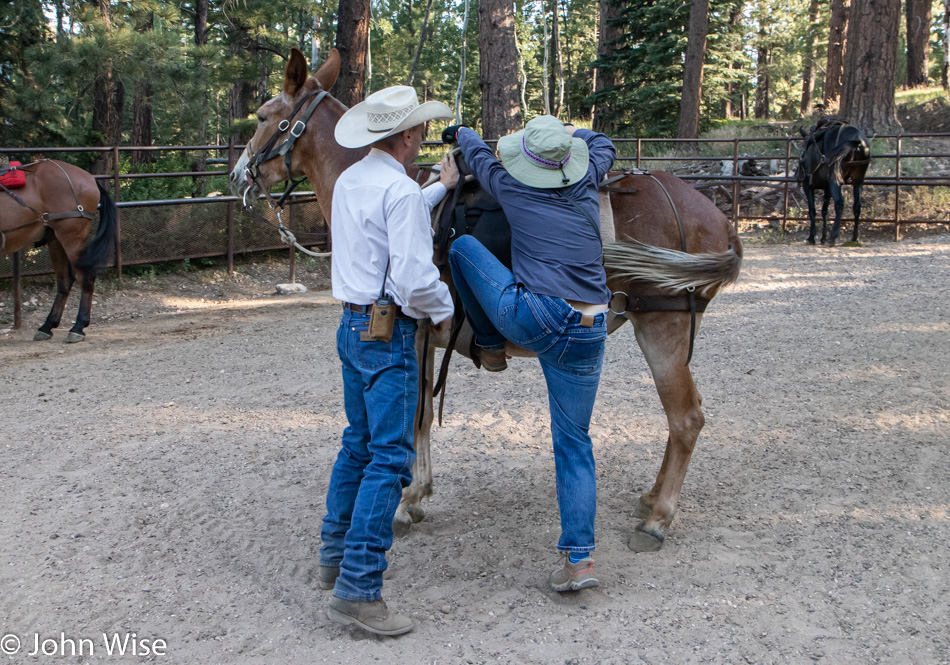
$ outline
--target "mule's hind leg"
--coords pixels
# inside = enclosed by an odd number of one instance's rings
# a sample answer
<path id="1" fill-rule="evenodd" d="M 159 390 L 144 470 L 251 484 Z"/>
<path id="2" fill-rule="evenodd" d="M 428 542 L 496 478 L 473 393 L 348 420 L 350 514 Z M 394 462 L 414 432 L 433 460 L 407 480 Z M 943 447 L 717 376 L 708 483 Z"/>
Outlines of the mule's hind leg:
<path id="1" fill-rule="evenodd" d="M 45 321 L 34 335 L 34 341 L 40 341 L 49 340 L 52 336 L 52 330 L 58 327 L 75 278 L 70 260 L 58 239 L 49 231 L 47 241 L 56 282 L 56 294 L 50 311 Z"/>
<path id="2" fill-rule="evenodd" d="M 829 183 L 829 192 L 834 201 L 835 217 L 828 244 L 834 246 L 839 235 L 840 231 L 841 219 L 843 215 L 844 203 L 844 196 L 841 186 L 831 180 Z"/>
<path id="3" fill-rule="evenodd" d="M 824 245 L 826 241 L 827 231 L 828 210 L 831 199 L 830 186 L 824 192 L 824 196 L 822 206 L 822 230 L 820 244 Z"/>
<path id="4" fill-rule="evenodd" d="M 629 539 L 628 546 L 638 552 L 659 550 L 662 546 L 666 530 L 674 516 L 685 476 L 697 438 L 704 424 L 704 417 L 701 410 L 701 396 L 696 388 L 686 362 L 689 349 L 690 315 L 684 312 L 655 312 L 632 315 L 637 339 L 653 375 L 655 386 L 668 419 L 669 433 L 663 461 L 653 487 L 640 498 L 642 512 L 649 511 Z M 702 315 L 697 314 L 697 330 Z"/>
<path id="5" fill-rule="evenodd" d="M 424 417 L 420 426 L 418 411 L 414 418 L 414 444 L 416 456 L 412 472 L 412 483 L 403 490 L 402 497 L 394 517 L 393 526 L 395 535 L 401 537 L 407 535 L 413 523 L 421 521 L 426 514 L 421 501 L 431 495 L 433 482 L 430 451 L 430 433 L 433 420 L 433 400 L 432 396 L 434 369 L 434 346 L 430 343 L 428 350 L 423 352 L 423 341 L 425 333 L 421 325 L 416 338 L 416 352 L 420 362 L 420 372 L 422 363 L 422 354 L 426 353 L 424 384 L 420 386 L 421 404 L 424 409 Z"/>
<path id="6" fill-rule="evenodd" d="M 855 183 L 852 188 L 853 194 L 853 209 L 854 225 L 852 238 L 852 242 L 858 242 L 859 232 L 859 222 L 861 210 L 861 197 L 862 183 Z"/>

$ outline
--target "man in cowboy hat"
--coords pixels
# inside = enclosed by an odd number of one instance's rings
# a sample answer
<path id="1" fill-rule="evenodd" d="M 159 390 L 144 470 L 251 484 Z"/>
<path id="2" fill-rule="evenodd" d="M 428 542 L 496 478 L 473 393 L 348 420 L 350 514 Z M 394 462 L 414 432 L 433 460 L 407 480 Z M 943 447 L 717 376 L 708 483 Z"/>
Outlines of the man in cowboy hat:
<path id="1" fill-rule="evenodd" d="M 476 133 L 466 126 L 447 127 L 442 139 L 449 143 L 457 141 L 474 176 L 501 205 L 511 227 L 512 270 L 508 270 L 478 241 L 468 234 L 453 241 L 449 256 L 453 279 L 472 329 L 480 363 L 491 372 L 506 369 L 505 342 L 510 342 L 537 353 L 547 384 L 556 472 L 556 484 L 562 532 L 557 547 L 566 559 L 550 576 L 550 586 L 557 591 L 574 591 L 599 585 L 593 563 L 596 486 L 592 444 L 588 431 L 600 376 L 606 336 L 606 314 L 610 295 L 603 266 L 599 219 L 598 185 L 615 160 L 615 148 L 605 135 L 564 125 L 552 116 L 540 116 L 528 122 L 524 130 L 498 140 L 499 161 Z"/>
<path id="2" fill-rule="evenodd" d="M 338 623 L 353 624 L 380 635 L 398 635 L 414 629 L 412 620 L 389 609 L 381 597 L 383 572 L 387 567 L 386 554 L 393 541 L 392 521 L 404 487 L 410 483 L 414 458 L 413 426 L 418 394 L 418 367 L 414 345 L 418 320 L 429 320 L 437 331 L 449 327 L 454 303 L 433 262 L 430 210 L 459 178 L 453 163 L 444 159 L 440 182 L 424 190 L 405 173 L 418 155 L 428 120 L 453 117 L 448 107 L 440 102 L 419 103 L 414 89 L 398 85 L 374 93 L 344 114 L 335 128 L 336 142 L 349 149 L 372 147 L 366 156 L 341 174 L 335 185 L 332 203 L 332 291 L 344 306 L 336 340 L 343 370 L 345 410 L 348 422 L 331 476 L 321 534 L 319 586 L 335 590 L 327 614 Z M 395 304 L 395 319 L 390 340 L 371 339 L 368 327 L 376 301 L 384 292 Z"/>

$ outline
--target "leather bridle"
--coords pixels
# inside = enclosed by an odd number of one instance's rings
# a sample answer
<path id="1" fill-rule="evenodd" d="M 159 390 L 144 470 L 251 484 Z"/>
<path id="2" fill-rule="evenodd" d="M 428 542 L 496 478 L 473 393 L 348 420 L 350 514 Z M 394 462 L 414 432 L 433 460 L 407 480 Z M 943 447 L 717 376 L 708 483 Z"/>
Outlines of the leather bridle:
<path id="1" fill-rule="evenodd" d="M 291 174 L 292 151 L 296 142 L 303 134 L 312 115 L 319 104 L 329 93 L 324 90 L 317 89 L 310 92 L 299 100 L 289 117 L 280 122 L 276 131 L 265 143 L 261 150 L 251 156 L 245 170 L 246 177 L 263 193 L 271 207 L 281 209 L 293 190 L 304 181 L 306 177 L 294 180 Z M 261 186 L 258 180 L 260 176 L 259 169 L 262 164 L 278 156 L 283 156 L 286 169 L 288 183 L 283 194 L 275 202 L 267 188 Z M 300 119 L 291 125 L 291 121 L 309 101 L 309 104 Z M 283 142 L 277 145 L 279 140 L 286 133 L 290 133 Z M 245 209 L 251 208 L 245 199 L 244 204 Z"/>
<path id="2" fill-rule="evenodd" d="M 289 117 L 280 122 L 276 131 L 265 143 L 260 151 L 251 155 L 245 169 L 246 177 L 264 196 L 271 208 L 276 212 L 278 223 L 275 225 L 257 212 L 247 200 L 247 194 L 253 187 L 245 188 L 242 206 L 247 213 L 259 221 L 277 228 L 284 242 L 311 256 L 329 256 L 329 252 L 325 253 L 314 253 L 299 244 L 290 229 L 283 225 L 282 218 L 283 206 L 295 188 L 305 181 L 306 177 L 294 180 L 291 174 L 292 151 L 296 142 L 303 134 L 312 115 L 320 103 L 329 93 L 324 90 L 316 89 L 303 96 L 297 103 Z M 259 181 L 261 164 L 282 155 L 287 173 L 287 185 L 282 195 L 276 201 L 267 188 L 262 186 Z M 307 106 L 300 119 L 290 124 L 305 105 Z M 278 146 L 278 142 L 285 133 L 289 134 Z"/>

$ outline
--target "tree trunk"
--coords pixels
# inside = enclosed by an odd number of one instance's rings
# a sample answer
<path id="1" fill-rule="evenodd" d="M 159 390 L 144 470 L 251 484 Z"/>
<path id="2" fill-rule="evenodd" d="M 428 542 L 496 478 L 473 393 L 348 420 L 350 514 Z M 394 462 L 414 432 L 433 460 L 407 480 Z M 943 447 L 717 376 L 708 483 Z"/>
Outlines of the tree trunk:
<path id="1" fill-rule="evenodd" d="M 368 58 L 371 0 L 346 0 L 340 2 L 337 29 L 336 46 L 341 56 L 341 67 L 340 74 L 330 93 L 347 106 L 351 107 L 363 101 L 365 96 L 366 79 L 368 70 Z"/>
<path id="2" fill-rule="evenodd" d="M 96 74 L 93 85 L 94 93 L 92 128 L 97 135 L 95 143 L 100 146 L 113 146 L 119 143 L 121 132 L 121 115 L 117 107 L 117 91 L 111 59 L 107 59 Z M 95 174 L 111 173 L 114 169 L 111 151 L 99 154 L 89 170 Z M 111 34 L 110 0 L 98 0 L 98 10 L 105 26 L 106 33 Z"/>
<path id="3" fill-rule="evenodd" d="M 206 45 L 209 31 L 208 24 L 209 0 L 195 0 L 195 21 L 194 42 L 196 47 L 199 51 Z M 206 145 L 208 141 L 207 134 L 208 128 L 207 113 L 208 99 L 206 95 L 202 95 L 198 100 L 200 121 L 197 128 L 199 145 Z M 197 66 L 198 90 L 207 90 L 209 77 L 207 61 L 200 52 L 196 60 Z M 206 185 L 206 178 L 196 178 L 193 182 L 193 197 L 199 197 L 204 196 Z M 197 157 L 194 171 L 206 171 L 207 157 L 206 151 L 200 151 Z"/>
<path id="4" fill-rule="evenodd" d="M 942 87 L 946 90 L 950 90 L 950 60 L 950 0 L 944 0 L 943 31 L 943 64 L 941 74 L 941 79 Z"/>
<path id="5" fill-rule="evenodd" d="M 848 45 L 842 84 L 840 114 L 842 118 L 869 134 L 881 134 L 894 133 L 900 130 L 900 124 L 896 118 L 895 89 L 900 12 L 900 0 L 862 0 L 853 4 L 847 38 Z"/>
<path id="6" fill-rule="evenodd" d="M 543 113 L 551 115 L 550 88 L 551 90 L 549 72 L 550 72 L 549 59 L 550 43 L 548 29 L 547 17 L 542 10 L 543 41 L 542 90 Z"/>
<path id="7" fill-rule="evenodd" d="M 229 126 L 233 127 L 235 121 L 245 119 L 249 114 L 250 104 L 256 92 L 256 83 L 249 81 L 243 77 L 239 77 L 234 80 L 228 94 L 228 112 Z M 248 27 L 242 23 L 232 19 L 232 31 L 229 47 L 229 55 L 235 59 L 240 59 L 244 50 L 249 46 L 250 40 Z M 253 133 L 253 130 L 232 131 L 232 137 L 235 143 L 245 143 Z"/>
<path id="8" fill-rule="evenodd" d="M 731 41 L 734 52 L 740 52 L 742 48 L 741 40 L 734 39 L 737 32 L 736 28 L 741 20 L 744 2 L 734 2 L 730 10 L 728 25 L 729 35 L 734 38 Z M 733 81 L 730 80 L 726 85 L 727 93 L 724 103 L 724 118 L 729 119 L 734 118 L 735 88 Z M 734 61 L 730 65 L 730 70 L 742 70 L 742 64 Z M 739 113 L 742 114 L 741 103 L 740 99 L 739 108 Z"/>
<path id="9" fill-rule="evenodd" d="M 560 34 L 558 10 L 558 0 L 552 0 L 552 20 L 551 43 L 555 64 L 555 68 L 551 68 L 551 74 L 549 88 L 552 94 L 557 90 L 557 94 L 552 103 L 551 114 L 559 118 L 563 104 L 564 96 L 564 84 L 563 57 L 560 39 Z"/>
<path id="10" fill-rule="evenodd" d="M 691 0 L 687 47 L 686 52 L 678 131 L 677 138 L 699 138 L 700 107 L 703 71 L 706 48 L 709 6 L 709 0 Z"/>
<path id="11" fill-rule="evenodd" d="M 611 24 L 619 15 L 619 10 L 612 0 L 600 0 L 600 7 L 598 53 L 598 59 L 609 59 L 616 55 L 616 48 L 614 43 L 622 34 L 621 29 Z M 616 129 L 616 122 L 609 111 L 610 105 L 598 103 L 594 105 L 592 125 L 595 132 L 613 133 Z M 597 69 L 594 93 L 612 89 L 621 82 L 612 67 L 606 68 L 602 67 Z"/>
<path id="12" fill-rule="evenodd" d="M 480 0 L 478 9 L 479 18 L 480 87 L 482 96 L 482 134 L 485 139 L 495 139 L 522 128 L 523 120 L 518 101 L 518 55 L 516 46 L 514 13 L 512 0 Z"/>
<path id="13" fill-rule="evenodd" d="M 804 117 L 809 116 L 812 110 L 815 80 L 813 67 L 815 55 L 814 49 L 818 15 L 819 11 L 818 0 L 811 0 L 809 6 L 809 14 L 804 55 L 803 78 L 802 95 L 800 109 L 800 115 Z"/>
<path id="14" fill-rule="evenodd" d="M 768 67 L 769 63 L 769 49 L 766 43 L 767 32 L 766 25 L 763 20 L 759 30 L 760 44 L 757 50 L 757 82 L 755 94 L 754 117 L 762 119 L 768 119 L 770 103 L 769 94 L 770 83 Z"/>
<path id="15" fill-rule="evenodd" d="M 930 29 L 932 0 L 906 0 L 907 56 L 906 87 L 910 88 L 926 86 L 928 82 L 929 72 Z"/>
<path id="16" fill-rule="evenodd" d="M 846 54 L 848 26 L 850 11 L 850 0 L 832 0 L 829 27 L 829 36 L 823 101 L 826 111 L 833 112 L 837 110 L 840 93 L 844 59 Z"/>
<path id="17" fill-rule="evenodd" d="M 132 128 L 130 140 L 133 146 L 152 146 L 152 125 L 153 119 L 152 96 L 153 92 L 152 79 L 150 68 L 146 66 L 144 78 L 135 83 L 135 92 L 133 100 L 133 110 Z M 155 159 L 155 152 L 142 150 L 133 150 L 130 161 L 132 166 L 154 163 Z M 154 29 L 154 13 L 150 13 L 147 19 L 136 27 L 136 32 L 145 33 Z"/>
<path id="18" fill-rule="evenodd" d="M 407 81 L 407 85 L 411 86 L 415 75 L 415 73 L 426 38 L 427 34 L 427 26 L 432 4 L 432 0 L 427 0 L 427 1 L 419 42 L 415 54 L 413 62 Z"/>

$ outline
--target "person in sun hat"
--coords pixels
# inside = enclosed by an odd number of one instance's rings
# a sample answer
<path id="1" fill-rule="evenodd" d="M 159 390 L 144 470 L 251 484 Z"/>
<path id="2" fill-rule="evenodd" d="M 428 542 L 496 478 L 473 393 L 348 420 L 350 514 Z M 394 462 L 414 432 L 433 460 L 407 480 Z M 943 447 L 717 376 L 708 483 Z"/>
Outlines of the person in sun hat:
<path id="1" fill-rule="evenodd" d="M 404 488 L 410 483 L 414 458 L 413 424 L 418 395 L 418 365 L 415 350 L 415 332 L 422 319 L 439 332 L 449 328 L 454 308 L 449 292 L 433 262 L 430 210 L 459 179 L 455 163 L 443 158 L 440 181 L 423 190 L 405 172 L 418 155 L 428 120 L 453 117 L 447 105 L 433 100 L 420 105 L 413 87 L 395 86 L 378 91 L 345 113 L 335 126 L 335 139 L 343 148 L 370 148 L 368 154 L 341 174 L 334 187 L 331 216 L 333 296 L 344 304 L 336 341 L 342 365 L 345 413 L 348 421 L 331 475 L 321 533 L 319 587 L 334 590 L 327 615 L 336 622 L 356 625 L 379 635 L 398 635 L 413 630 L 413 620 L 388 608 L 381 595 L 387 553 L 393 542 L 393 518 Z M 369 338 L 368 325 L 374 305 L 383 291 L 398 307 L 390 341 Z"/>
<path id="2" fill-rule="evenodd" d="M 476 362 L 490 371 L 502 371 L 508 366 L 504 350 L 506 340 L 538 354 L 548 390 L 561 532 L 557 548 L 566 558 L 550 576 L 550 586 L 557 591 L 574 591 L 599 585 L 591 554 L 595 547 L 596 480 L 592 444 L 588 431 L 599 382 L 606 338 L 606 315 L 610 295 L 603 266 L 599 219 L 598 185 L 614 162 L 616 151 L 607 136 L 562 123 L 552 116 L 539 116 L 528 122 L 524 130 L 498 139 L 499 161 L 474 130 L 464 126 L 449 126 L 443 133 L 443 142 L 458 144 L 474 176 L 500 204 L 511 226 L 512 271 L 507 269 L 481 243 L 468 234 L 453 241 L 449 254 L 452 276 L 474 334 Z"/>

